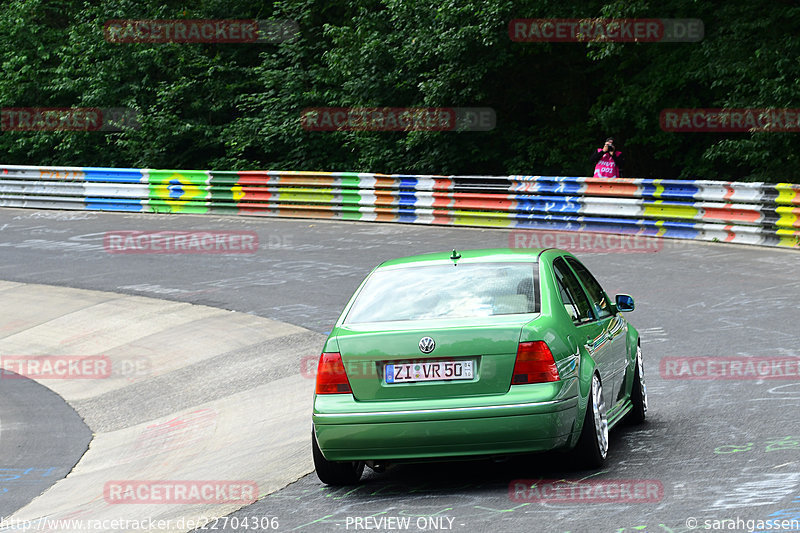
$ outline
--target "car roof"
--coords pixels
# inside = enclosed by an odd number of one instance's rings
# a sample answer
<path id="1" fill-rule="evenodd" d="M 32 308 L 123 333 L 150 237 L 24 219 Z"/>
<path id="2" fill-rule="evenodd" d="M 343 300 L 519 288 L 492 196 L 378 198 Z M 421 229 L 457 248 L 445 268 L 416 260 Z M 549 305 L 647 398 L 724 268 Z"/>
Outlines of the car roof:
<path id="1" fill-rule="evenodd" d="M 508 262 L 537 262 L 539 255 L 548 248 L 520 248 L 516 249 L 504 248 L 493 248 L 495 249 L 456 250 L 456 254 L 460 256 L 455 260 L 459 263 Z M 452 264 L 454 260 L 452 250 L 450 251 L 424 254 L 398 258 L 386 261 L 379 265 L 379 269 L 392 267 L 429 266 L 439 264 Z"/>

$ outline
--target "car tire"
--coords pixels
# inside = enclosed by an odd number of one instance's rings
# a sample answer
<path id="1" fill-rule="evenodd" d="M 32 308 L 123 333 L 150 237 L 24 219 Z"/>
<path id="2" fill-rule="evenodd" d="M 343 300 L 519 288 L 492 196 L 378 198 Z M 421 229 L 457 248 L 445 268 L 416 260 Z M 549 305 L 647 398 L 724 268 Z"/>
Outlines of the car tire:
<path id="1" fill-rule="evenodd" d="M 640 424 L 646 421 L 647 407 L 647 395 L 642 358 L 641 347 L 637 345 L 636 365 L 634 375 L 634 381 L 631 394 L 631 400 L 633 407 L 629 414 L 628 419 L 632 424 Z"/>
<path id="2" fill-rule="evenodd" d="M 328 485 L 351 485 L 356 484 L 360 481 L 365 465 L 364 461 L 355 461 L 339 462 L 327 460 L 322 454 L 312 429 L 312 449 L 313 459 L 317 476 L 324 483 Z"/>
<path id="3" fill-rule="evenodd" d="M 581 435 L 575 449 L 577 462 L 585 468 L 594 469 L 602 467 L 606 460 L 608 449 L 608 424 L 606 416 L 606 407 L 601 383 L 598 375 L 594 374 L 587 404 L 585 417 Z"/>

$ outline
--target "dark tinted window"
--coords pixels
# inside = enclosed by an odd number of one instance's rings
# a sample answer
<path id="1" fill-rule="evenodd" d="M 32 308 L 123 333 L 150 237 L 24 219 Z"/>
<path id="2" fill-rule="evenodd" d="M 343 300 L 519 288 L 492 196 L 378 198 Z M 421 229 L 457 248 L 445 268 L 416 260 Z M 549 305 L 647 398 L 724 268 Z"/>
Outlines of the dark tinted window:
<path id="1" fill-rule="evenodd" d="M 580 322 L 592 319 L 591 305 L 577 279 L 570 269 L 567 266 L 563 259 L 557 258 L 554 262 L 554 271 L 563 305 L 574 322 Z"/>
<path id="2" fill-rule="evenodd" d="M 579 262 L 572 258 L 567 258 L 568 263 L 572 266 L 586 289 L 598 313 L 598 318 L 603 318 L 611 315 L 611 310 L 604 291 L 600 285 L 588 270 Z"/>

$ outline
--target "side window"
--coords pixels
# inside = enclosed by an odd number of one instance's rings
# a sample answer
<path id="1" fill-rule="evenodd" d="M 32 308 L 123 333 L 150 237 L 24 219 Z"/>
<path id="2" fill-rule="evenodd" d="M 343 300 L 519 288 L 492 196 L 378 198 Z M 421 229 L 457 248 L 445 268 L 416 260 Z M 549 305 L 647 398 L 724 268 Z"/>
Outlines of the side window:
<path id="1" fill-rule="evenodd" d="M 600 285 L 584 265 L 572 258 L 567 258 L 567 262 L 575 271 L 583 284 L 598 312 L 598 318 L 602 319 L 611 315 L 611 310 L 604 291 Z"/>
<path id="2" fill-rule="evenodd" d="M 562 302 L 568 313 L 576 323 L 592 320 L 593 316 L 591 309 L 591 305 L 577 279 L 567 266 L 562 258 L 557 258 L 554 262 L 554 273 L 557 281 Z"/>

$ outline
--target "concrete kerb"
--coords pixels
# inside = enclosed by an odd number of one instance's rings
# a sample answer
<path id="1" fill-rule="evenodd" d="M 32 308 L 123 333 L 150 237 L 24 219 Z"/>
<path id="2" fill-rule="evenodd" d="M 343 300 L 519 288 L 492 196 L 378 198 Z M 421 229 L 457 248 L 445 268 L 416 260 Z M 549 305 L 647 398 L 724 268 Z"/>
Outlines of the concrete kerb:
<path id="1" fill-rule="evenodd" d="M 170 521 L 165 531 L 187 531 L 189 519 L 202 526 L 202 521 L 225 515 L 249 503 L 223 501 L 122 503 L 111 502 L 104 490 L 109 481 L 226 481 L 256 484 L 259 498 L 277 490 L 312 471 L 309 435 L 313 381 L 300 376 L 301 359 L 321 349 L 325 336 L 291 325 L 255 316 L 207 307 L 104 292 L 6 282 L 0 282 L 0 362 L 20 356 L 104 356 L 113 370 L 101 379 L 31 377 L 63 397 L 87 423 L 95 435 L 88 449 L 71 473 L 6 520 L 7 524 L 46 519 L 96 521 L 148 519 Z"/>

